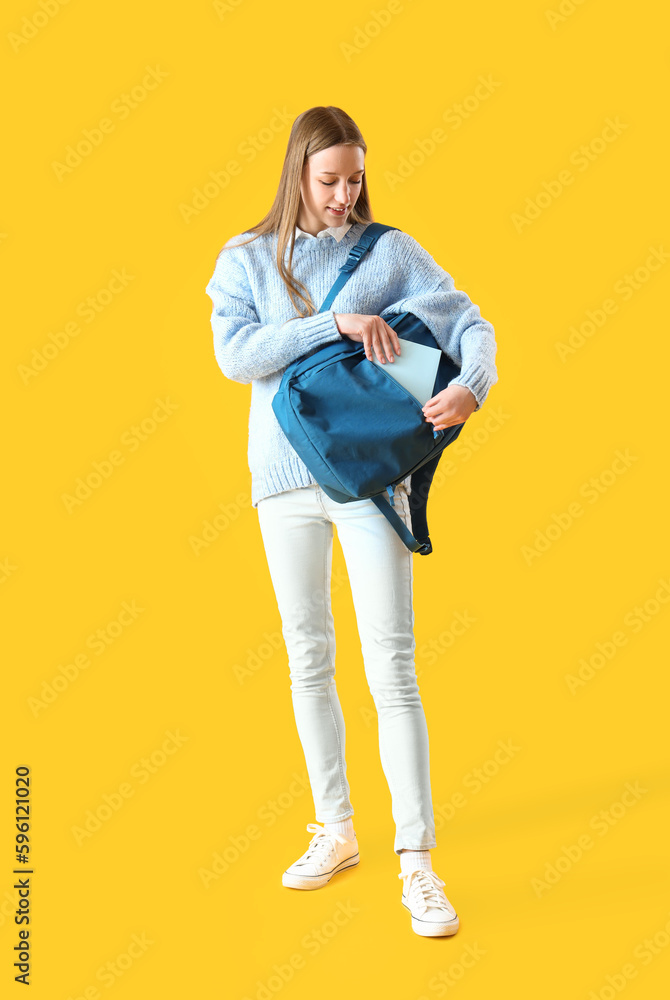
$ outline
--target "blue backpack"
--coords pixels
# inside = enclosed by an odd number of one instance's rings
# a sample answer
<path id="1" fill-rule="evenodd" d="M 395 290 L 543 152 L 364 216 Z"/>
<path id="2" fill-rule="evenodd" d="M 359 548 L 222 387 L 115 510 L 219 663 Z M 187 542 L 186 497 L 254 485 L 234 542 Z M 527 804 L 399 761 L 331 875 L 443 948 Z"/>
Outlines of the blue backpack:
<path id="1" fill-rule="evenodd" d="M 412 553 L 428 554 L 432 551 L 426 513 L 429 489 L 443 449 L 459 436 L 463 423 L 437 431 L 425 419 L 420 401 L 380 366 L 367 359 L 363 344 L 343 337 L 341 341 L 319 346 L 288 365 L 272 402 L 273 411 L 289 442 L 328 497 L 341 504 L 370 497 Z M 369 223 L 349 255 L 319 312 L 327 311 L 361 259 L 384 232 L 398 227 Z M 433 335 L 424 323 L 408 311 L 387 320 L 400 339 L 440 348 Z M 411 474 L 410 503 L 412 534 L 393 507 L 394 487 Z M 432 395 L 442 391 L 461 369 L 442 351 Z"/>

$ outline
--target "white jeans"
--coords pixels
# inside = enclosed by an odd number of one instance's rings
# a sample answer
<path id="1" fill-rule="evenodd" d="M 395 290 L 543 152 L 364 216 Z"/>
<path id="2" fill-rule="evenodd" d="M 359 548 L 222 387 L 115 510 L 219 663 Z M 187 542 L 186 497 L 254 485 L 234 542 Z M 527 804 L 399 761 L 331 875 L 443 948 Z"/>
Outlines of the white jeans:
<path id="1" fill-rule="evenodd" d="M 333 530 L 336 524 L 351 586 L 367 681 L 377 710 L 380 759 L 391 794 L 396 832 L 394 850 L 423 850 L 436 847 L 430 782 L 428 733 L 414 666 L 413 556 L 370 498 L 341 504 L 330 499 L 316 484 L 279 493 L 260 500 L 257 507 L 260 528 L 282 623 L 282 632 L 288 654 L 294 715 L 309 777 L 317 822 L 339 821 L 353 815 L 345 759 L 345 726 L 335 683 L 335 635 L 330 596 Z M 401 483 L 394 490 L 394 507 L 411 531 L 409 497 Z"/>

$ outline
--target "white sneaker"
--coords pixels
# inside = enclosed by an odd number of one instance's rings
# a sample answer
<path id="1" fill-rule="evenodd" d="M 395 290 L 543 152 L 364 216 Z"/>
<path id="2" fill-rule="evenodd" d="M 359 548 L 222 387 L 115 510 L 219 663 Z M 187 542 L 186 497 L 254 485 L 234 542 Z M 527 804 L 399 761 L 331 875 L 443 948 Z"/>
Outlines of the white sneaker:
<path id="1" fill-rule="evenodd" d="M 459 927 L 459 920 L 455 910 L 447 898 L 442 888 L 445 884 L 434 872 L 421 869 L 416 869 L 406 874 L 401 873 L 397 876 L 403 880 L 403 888 L 402 903 L 412 914 L 412 929 L 421 936 L 447 936 L 455 934 Z"/>
<path id="2" fill-rule="evenodd" d="M 282 874 L 282 884 L 287 887 L 302 889 L 316 889 L 328 883 L 334 874 L 359 864 L 359 854 L 356 836 L 351 840 L 316 823 L 310 823 L 306 828 L 308 832 L 314 833 L 306 852 Z"/>

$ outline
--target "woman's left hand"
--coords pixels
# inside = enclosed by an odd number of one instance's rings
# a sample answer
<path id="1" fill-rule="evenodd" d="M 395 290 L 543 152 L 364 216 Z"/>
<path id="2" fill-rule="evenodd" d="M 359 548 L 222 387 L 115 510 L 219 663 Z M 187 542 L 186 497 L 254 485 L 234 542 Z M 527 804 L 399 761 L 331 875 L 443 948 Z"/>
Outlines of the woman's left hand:
<path id="1" fill-rule="evenodd" d="M 426 402 L 422 408 L 427 421 L 433 423 L 434 430 L 439 430 L 465 422 L 477 406 L 476 398 L 469 388 L 461 385 L 453 385 L 446 388 Z"/>

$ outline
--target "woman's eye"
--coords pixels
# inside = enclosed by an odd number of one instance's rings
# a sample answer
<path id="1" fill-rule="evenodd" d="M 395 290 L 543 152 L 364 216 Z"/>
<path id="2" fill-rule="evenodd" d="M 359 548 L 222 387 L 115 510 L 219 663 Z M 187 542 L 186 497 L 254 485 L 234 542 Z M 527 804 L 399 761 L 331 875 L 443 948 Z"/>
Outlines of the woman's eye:
<path id="1" fill-rule="evenodd" d="M 331 186 L 336 182 L 320 182 L 325 186 Z M 358 184 L 362 183 L 362 179 L 358 179 L 360 180 L 350 182 L 353 184 Z"/>

